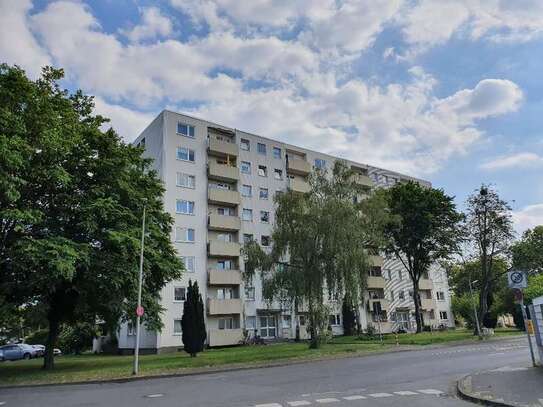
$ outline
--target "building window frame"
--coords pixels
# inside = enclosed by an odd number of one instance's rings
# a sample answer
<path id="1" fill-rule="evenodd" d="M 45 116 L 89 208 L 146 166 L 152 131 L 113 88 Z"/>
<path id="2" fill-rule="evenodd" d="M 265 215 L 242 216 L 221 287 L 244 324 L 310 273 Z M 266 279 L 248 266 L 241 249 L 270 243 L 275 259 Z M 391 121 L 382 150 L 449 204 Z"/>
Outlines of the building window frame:
<path id="1" fill-rule="evenodd" d="M 184 286 L 174 286 L 173 289 L 174 293 L 174 297 L 173 302 L 176 303 L 183 303 L 186 299 L 187 292 L 187 288 Z M 181 290 L 179 291 L 183 294 L 178 297 L 177 294 L 177 290 Z"/>
<path id="2" fill-rule="evenodd" d="M 182 122 L 178 122 L 177 125 L 176 130 L 176 134 L 193 139 L 195 139 L 195 126 Z M 184 126 L 185 130 L 183 132 L 183 128 Z"/>
<path id="3" fill-rule="evenodd" d="M 195 163 L 196 151 L 187 147 L 177 147 L 176 150 L 176 159 L 180 161 L 186 162 Z"/>

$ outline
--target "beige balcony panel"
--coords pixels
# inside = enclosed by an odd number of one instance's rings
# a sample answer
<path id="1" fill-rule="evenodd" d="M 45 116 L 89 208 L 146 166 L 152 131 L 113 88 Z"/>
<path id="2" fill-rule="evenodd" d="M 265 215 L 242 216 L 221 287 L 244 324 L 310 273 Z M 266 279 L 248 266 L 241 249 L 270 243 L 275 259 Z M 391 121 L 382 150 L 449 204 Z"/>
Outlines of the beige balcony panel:
<path id="1" fill-rule="evenodd" d="M 235 167 L 223 164 L 218 164 L 215 162 L 210 162 L 208 166 L 208 177 L 214 179 L 224 181 L 237 181 L 239 178 L 239 172 L 237 167 Z"/>
<path id="2" fill-rule="evenodd" d="M 237 158 L 238 152 L 238 148 L 237 144 L 224 141 L 218 139 L 214 137 L 210 137 L 209 141 L 208 148 L 209 153 L 215 155 L 224 157 L 225 156 L 236 156 Z"/>
<path id="3" fill-rule="evenodd" d="M 208 228 L 212 230 L 233 231 L 240 230 L 241 226 L 241 222 L 239 216 L 227 216 L 216 214 L 210 214 L 209 217 Z"/>
<path id="4" fill-rule="evenodd" d="M 433 284 L 432 280 L 428 279 L 423 279 L 422 277 L 419 281 L 419 289 L 422 290 L 432 290 L 433 288 Z"/>
<path id="5" fill-rule="evenodd" d="M 289 180 L 290 181 L 289 185 L 291 190 L 295 192 L 304 193 L 306 193 L 310 191 L 310 187 L 308 183 L 306 181 L 294 178 Z"/>
<path id="6" fill-rule="evenodd" d="M 379 267 L 383 267 L 384 261 L 383 257 L 379 256 L 372 255 L 371 257 L 370 255 L 370 263 L 372 266 Z"/>
<path id="7" fill-rule="evenodd" d="M 239 257 L 240 253 L 241 245 L 236 242 L 225 242 L 217 240 L 211 240 L 208 244 L 208 252 L 210 256 L 221 257 Z"/>
<path id="8" fill-rule="evenodd" d="M 235 206 L 240 204 L 240 195 L 238 191 L 227 190 L 214 188 L 208 188 L 208 201 L 213 204 L 227 205 L 231 206 Z"/>
<path id="9" fill-rule="evenodd" d="M 208 340 L 211 347 L 218 346 L 238 345 L 243 338 L 243 329 L 227 329 L 223 330 L 215 329 L 209 329 L 209 336 Z"/>
<path id="10" fill-rule="evenodd" d="M 373 310 L 373 303 L 376 302 L 380 302 L 381 304 L 381 309 L 387 311 L 388 311 L 390 307 L 390 303 L 387 299 L 381 298 L 383 299 L 371 299 L 369 300 L 370 306 L 370 311 Z"/>
<path id="11" fill-rule="evenodd" d="M 377 288 L 384 289 L 385 287 L 385 279 L 382 277 L 368 276 L 367 279 L 367 284 L 368 288 Z"/>
<path id="12" fill-rule="evenodd" d="M 434 300 L 432 299 L 421 299 L 421 309 L 430 311 L 428 310 L 436 309 L 436 304 Z"/>
<path id="13" fill-rule="evenodd" d="M 374 184 L 370 177 L 366 175 L 361 174 L 357 174 L 353 176 L 353 180 L 357 183 L 365 186 L 372 187 L 374 186 Z"/>
<path id="14" fill-rule="evenodd" d="M 293 159 L 289 157 L 288 166 L 287 170 L 289 173 L 296 174 L 304 176 L 308 175 L 311 171 L 311 164 L 305 160 L 301 159 Z"/>
<path id="15" fill-rule="evenodd" d="M 208 301 L 208 315 L 221 315 L 242 314 L 242 304 L 241 299 L 213 299 L 209 298 Z"/>
<path id="16" fill-rule="evenodd" d="M 241 274 L 239 270 L 219 270 L 211 269 L 208 271 L 209 281 L 209 285 L 240 285 L 242 281 Z"/>

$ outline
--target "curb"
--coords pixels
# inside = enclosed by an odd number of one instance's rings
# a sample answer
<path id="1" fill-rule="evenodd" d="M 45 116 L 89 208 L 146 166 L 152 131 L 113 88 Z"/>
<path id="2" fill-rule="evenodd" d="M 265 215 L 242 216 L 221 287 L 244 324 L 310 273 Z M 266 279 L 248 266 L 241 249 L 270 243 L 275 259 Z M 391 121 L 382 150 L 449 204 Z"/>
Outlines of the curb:
<path id="1" fill-rule="evenodd" d="M 458 395 L 463 399 L 477 404 L 481 404 L 489 406 L 512 407 L 518 407 L 518 404 L 514 404 L 508 403 L 504 401 L 493 400 L 479 395 L 473 392 L 472 387 L 472 375 L 468 375 L 457 381 L 457 387 Z"/>

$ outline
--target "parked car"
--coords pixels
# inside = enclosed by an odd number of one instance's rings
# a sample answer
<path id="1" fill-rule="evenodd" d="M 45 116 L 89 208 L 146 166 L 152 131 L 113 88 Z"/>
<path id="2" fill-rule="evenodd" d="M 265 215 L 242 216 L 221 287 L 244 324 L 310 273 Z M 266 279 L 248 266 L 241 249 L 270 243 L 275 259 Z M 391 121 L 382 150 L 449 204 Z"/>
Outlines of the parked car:
<path id="1" fill-rule="evenodd" d="M 7 345 L 0 347 L 0 360 L 5 361 L 9 360 L 11 361 L 23 359 L 29 359 L 33 358 L 38 357 L 38 351 L 30 345 L 24 344 L 14 344 L 10 345 Z"/>
<path id="2" fill-rule="evenodd" d="M 44 355 L 45 351 L 45 347 L 44 345 L 36 344 L 34 345 L 30 345 L 37 351 L 37 355 L 38 357 L 42 357 Z"/>

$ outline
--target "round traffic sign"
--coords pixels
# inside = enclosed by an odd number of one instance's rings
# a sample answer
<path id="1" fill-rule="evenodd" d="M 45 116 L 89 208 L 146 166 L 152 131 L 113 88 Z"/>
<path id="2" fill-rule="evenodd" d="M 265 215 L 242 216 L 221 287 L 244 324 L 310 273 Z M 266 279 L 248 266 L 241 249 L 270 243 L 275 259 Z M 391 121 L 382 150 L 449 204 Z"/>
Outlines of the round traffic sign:
<path id="1" fill-rule="evenodd" d="M 136 315 L 139 317 L 143 316 L 144 312 L 144 308 L 142 306 L 138 306 L 136 309 Z"/>
<path id="2" fill-rule="evenodd" d="M 522 282 L 524 278 L 523 274 L 520 272 L 514 271 L 516 272 L 512 272 L 510 278 L 513 283 L 518 284 Z"/>

